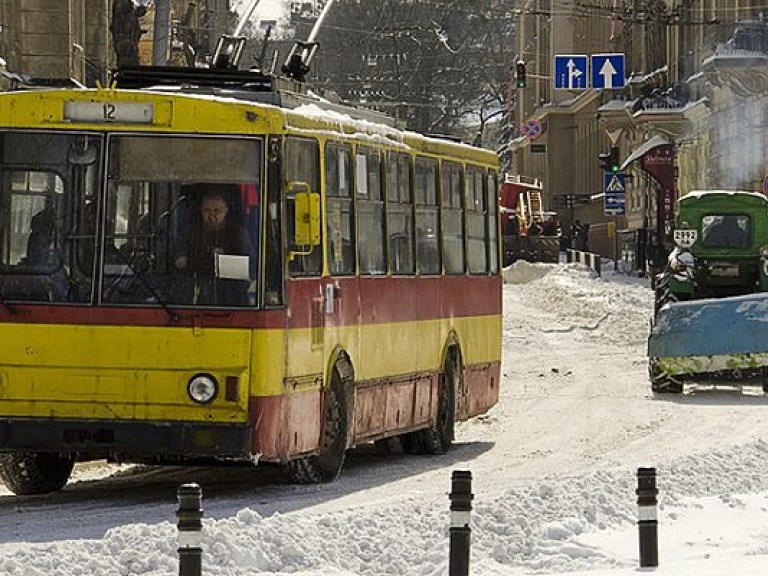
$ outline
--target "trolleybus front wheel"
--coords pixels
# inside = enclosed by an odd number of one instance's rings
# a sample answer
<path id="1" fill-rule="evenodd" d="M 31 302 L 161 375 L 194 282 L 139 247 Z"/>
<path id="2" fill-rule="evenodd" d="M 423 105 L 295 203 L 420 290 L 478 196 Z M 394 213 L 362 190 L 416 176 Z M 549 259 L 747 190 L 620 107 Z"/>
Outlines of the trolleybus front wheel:
<path id="1" fill-rule="evenodd" d="M 283 464 L 283 469 L 290 481 L 296 483 L 309 484 L 333 481 L 338 478 L 344 463 L 347 445 L 348 419 L 344 384 L 351 378 L 352 370 L 348 363 L 342 360 L 334 367 L 330 383 L 325 393 L 322 428 L 319 450 L 317 454 L 288 461 Z"/>
<path id="2" fill-rule="evenodd" d="M 62 457 L 57 454 L 40 453 L 15 452 L 0 455 L 0 478 L 9 490 L 18 495 L 35 495 L 51 493 L 60 490 L 67 482 L 71 474 L 74 464 L 74 460 Z"/>

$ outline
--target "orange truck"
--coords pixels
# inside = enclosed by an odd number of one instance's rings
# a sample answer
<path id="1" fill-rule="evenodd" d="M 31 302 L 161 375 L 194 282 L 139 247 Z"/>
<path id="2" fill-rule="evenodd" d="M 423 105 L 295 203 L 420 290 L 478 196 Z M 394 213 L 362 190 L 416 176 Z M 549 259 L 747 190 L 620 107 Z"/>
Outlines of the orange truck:
<path id="1" fill-rule="evenodd" d="M 506 174 L 500 190 L 500 211 L 501 215 L 504 255 L 504 265 L 507 266 L 518 260 L 526 260 L 530 262 L 559 262 L 560 224 L 556 213 L 542 210 L 542 185 L 539 180 L 515 174 Z"/>

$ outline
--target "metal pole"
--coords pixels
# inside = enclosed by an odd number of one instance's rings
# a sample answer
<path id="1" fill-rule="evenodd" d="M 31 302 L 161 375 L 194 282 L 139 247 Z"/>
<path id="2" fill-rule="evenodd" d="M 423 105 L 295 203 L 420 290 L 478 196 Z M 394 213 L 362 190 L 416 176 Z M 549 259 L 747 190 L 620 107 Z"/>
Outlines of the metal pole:
<path id="1" fill-rule="evenodd" d="M 449 496 L 451 516 L 450 533 L 449 576 L 469 576 L 469 567 L 471 530 L 470 525 L 473 495 L 471 489 L 472 476 L 470 471 L 457 470 L 452 473 L 452 491 Z"/>
<path id="2" fill-rule="evenodd" d="M 619 247 L 619 231 L 618 226 L 619 220 L 618 215 L 614 215 L 614 272 L 618 271 Z"/>
<path id="3" fill-rule="evenodd" d="M 178 520 L 178 538 L 179 576 L 202 576 L 202 560 L 201 537 L 203 512 L 202 507 L 202 492 L 200 486 L 195 483 L 181 485 L 178 489 L 177 496 L 179 507 L 176 513 Z"/>
<path id="4" fill-rule="evenodd" d="M 170 27 L 170 12 L 171 4 L 170 0 L 155 0 L 155 13 L 153 31 L 153 49 L 152 64 L 156 66 L 163 66 L 167 64 L 168 58 Z"/>
<path id="5" fill-rule="evenodd" d="M 637 489 L 639 544 L 640 567 L 658 567 L 657 505 L 656 468 L 638 468 L 637 475 Z"/>

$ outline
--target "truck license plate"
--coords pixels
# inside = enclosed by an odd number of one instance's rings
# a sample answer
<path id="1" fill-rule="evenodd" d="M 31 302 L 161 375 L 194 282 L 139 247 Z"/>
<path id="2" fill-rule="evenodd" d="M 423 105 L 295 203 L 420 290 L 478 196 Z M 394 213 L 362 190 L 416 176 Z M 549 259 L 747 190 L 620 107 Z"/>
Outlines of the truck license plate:
<path id="1" fill-rule="evenodd" d="M 737 277 L 739 274 L 739 266 L 737 265 L 716 264 L 710 266 L 710 273 L 712 276 L 723 277 Z"/>

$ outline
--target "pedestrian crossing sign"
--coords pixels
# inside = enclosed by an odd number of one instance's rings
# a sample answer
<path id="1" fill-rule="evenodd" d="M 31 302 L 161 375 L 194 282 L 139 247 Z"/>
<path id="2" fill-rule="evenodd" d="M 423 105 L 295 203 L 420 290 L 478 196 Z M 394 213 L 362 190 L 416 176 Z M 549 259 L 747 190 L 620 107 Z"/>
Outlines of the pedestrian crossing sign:
<path id="1" fill-rule="evenodd" d="M 604 173 L 604 215 L 620 215 L 626 213 L 626 200 L 625 173 Z"/>
<path id="2" fill-rule="evenodd" d="M 625 174 L 621 173 L 604 173 L 604 192 L 626 192 L 625 181 Z"/>

